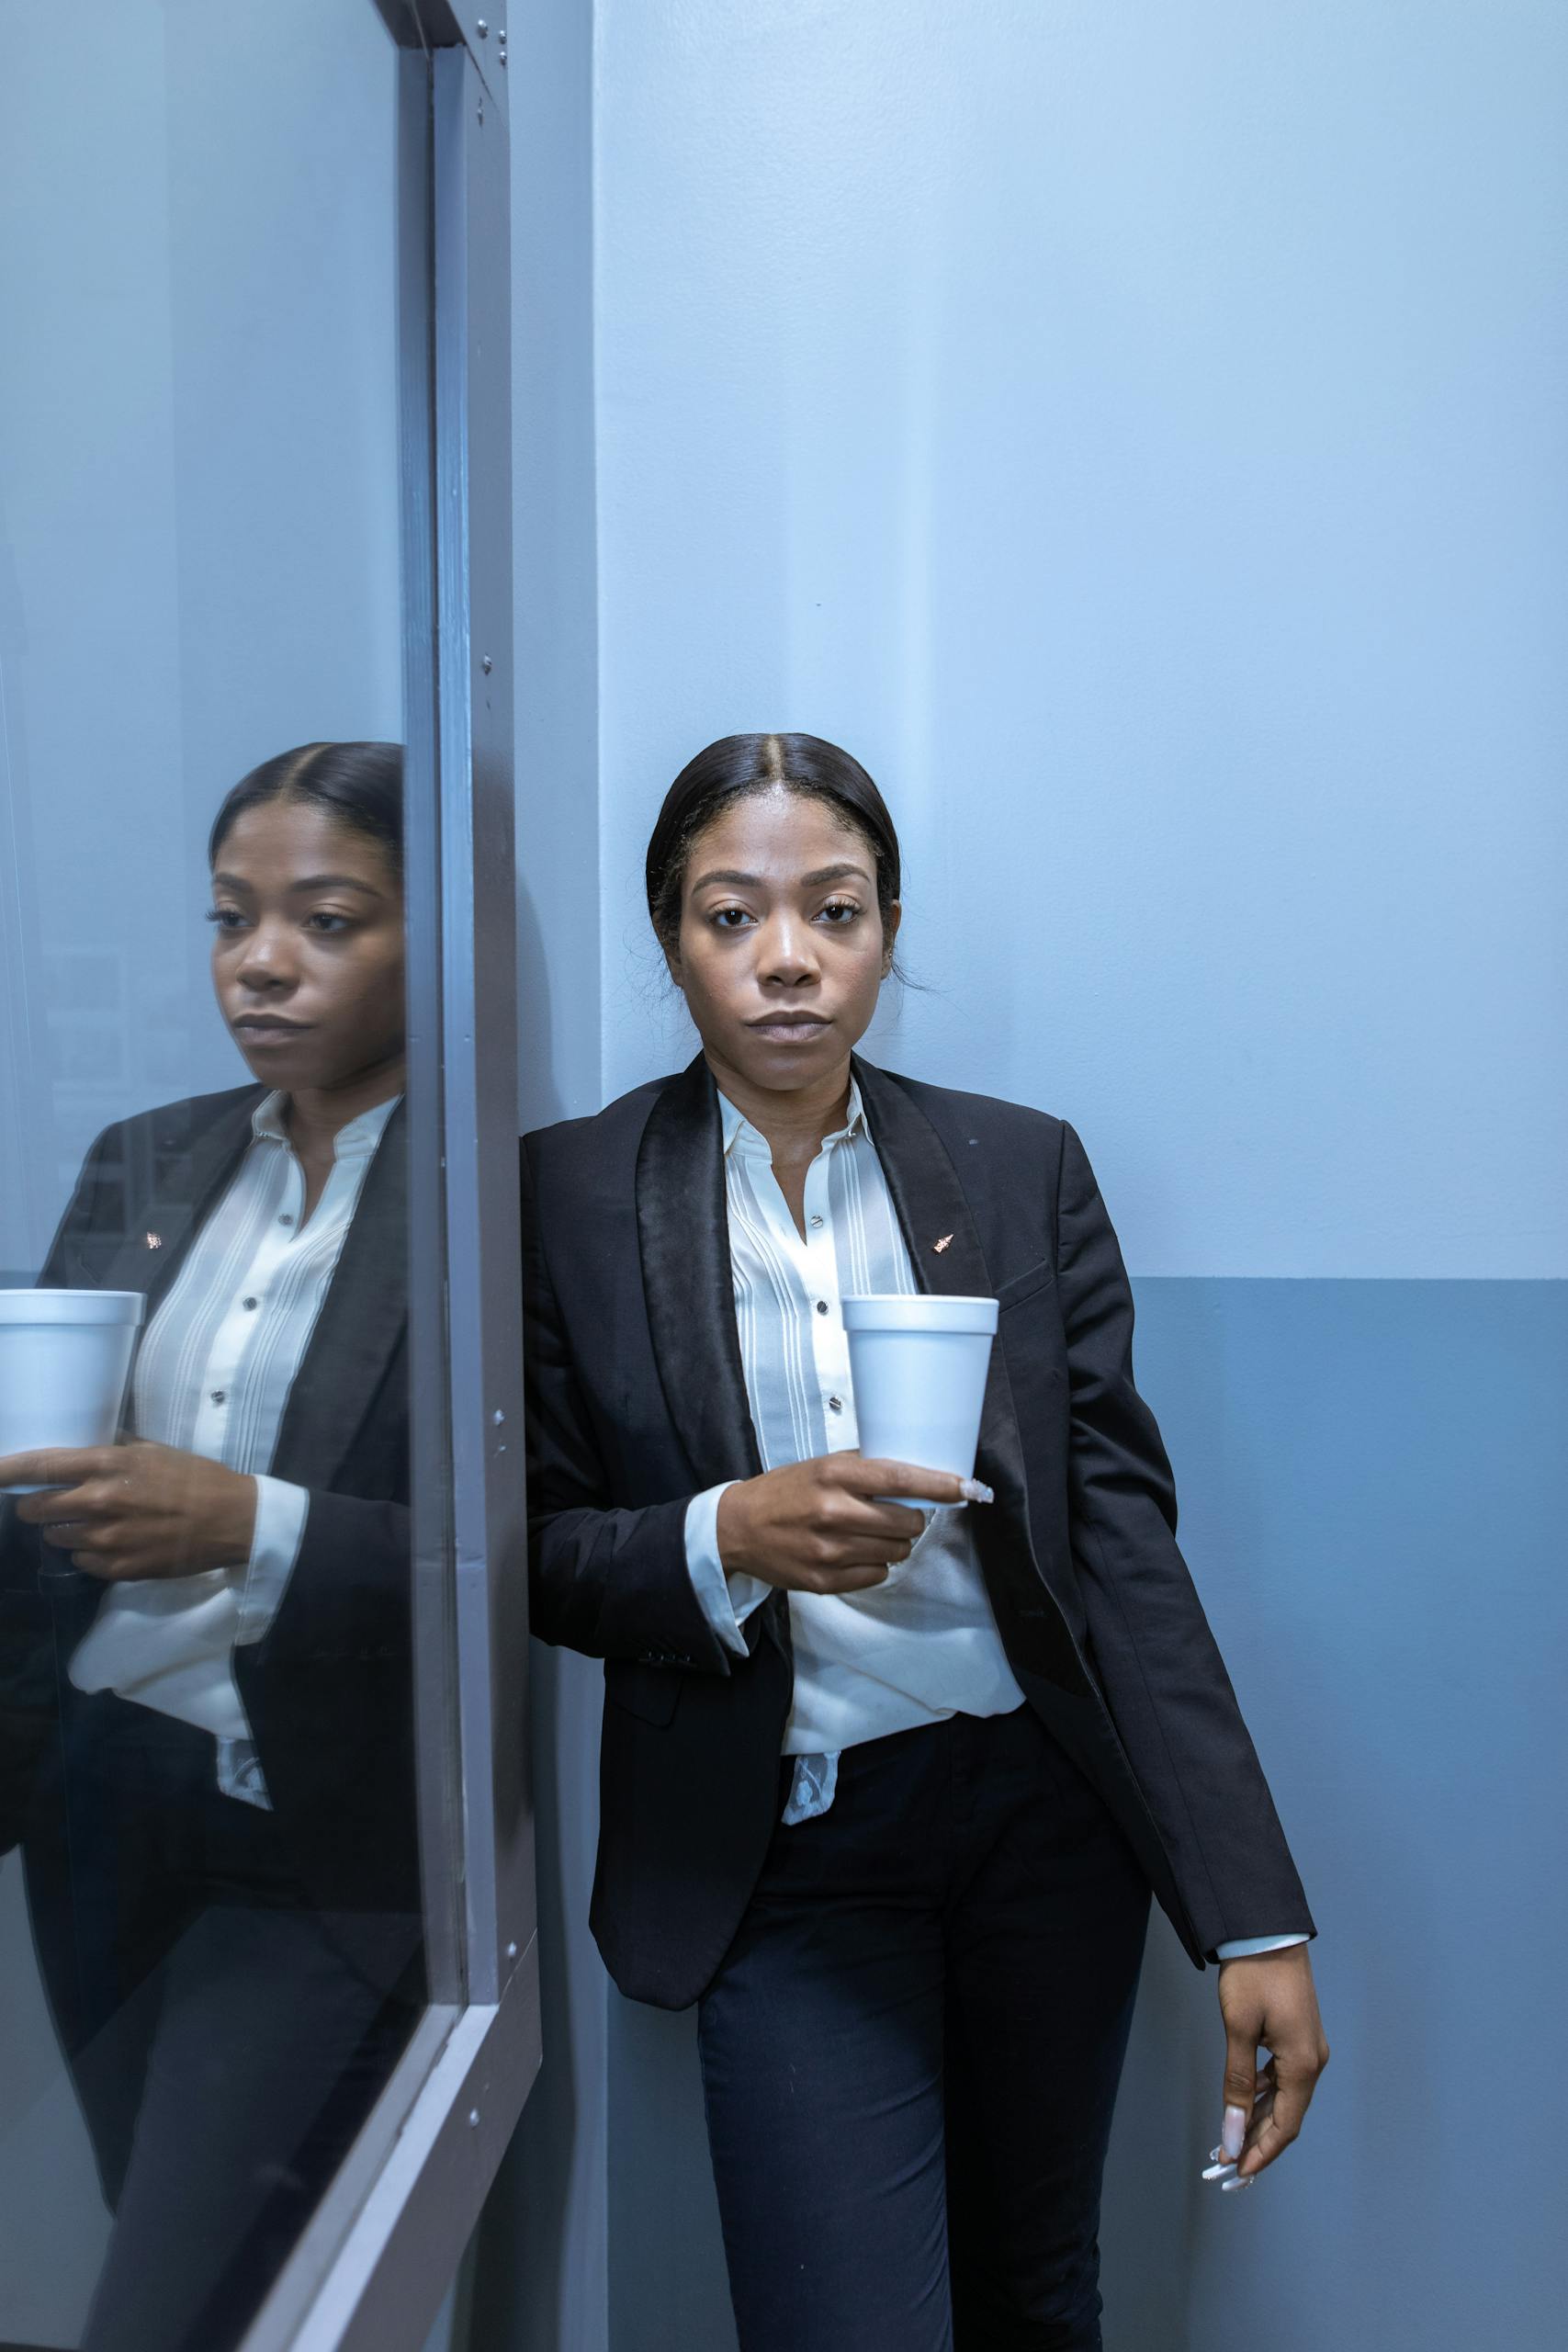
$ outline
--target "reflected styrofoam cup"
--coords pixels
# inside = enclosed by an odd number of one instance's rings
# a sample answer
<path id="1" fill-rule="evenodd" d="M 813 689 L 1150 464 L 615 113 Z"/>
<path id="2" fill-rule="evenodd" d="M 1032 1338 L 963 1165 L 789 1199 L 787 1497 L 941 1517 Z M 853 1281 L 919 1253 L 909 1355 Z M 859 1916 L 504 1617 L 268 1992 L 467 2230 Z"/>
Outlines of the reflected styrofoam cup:
<path id="1" fill-rule="evenodd" d="M 897 1461 L 969 1477 L 974 1473 L 988 1363 L 998 1317 L 995 1298 L 891 1295 L 847 1296 L 842 1301 L 860 1452 L 867 1459 Z"/>
<path id="2" fill-rule="evenodd" d="M 113 1443 L 118 1431 L 128 1377 L 146 1300 L 140 1292 L 39 1288 L 0 1291 L 0 1458 L 44 1449 L 81 1448 Z M 38 1491 L 29 1487 L 9 1487 L 6 1492 Z"/>

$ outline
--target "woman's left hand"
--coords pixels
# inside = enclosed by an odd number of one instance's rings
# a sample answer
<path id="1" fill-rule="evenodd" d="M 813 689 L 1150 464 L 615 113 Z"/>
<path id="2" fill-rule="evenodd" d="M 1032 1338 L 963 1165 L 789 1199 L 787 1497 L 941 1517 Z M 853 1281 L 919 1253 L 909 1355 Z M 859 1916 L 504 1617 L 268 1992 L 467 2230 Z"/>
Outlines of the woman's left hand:
<path id="1" fill-rule="evenodd" d="M 205 1457 L 141 1439 L 117 1445 L 85 1449 L 54 1449 L 0 1458 L 0 1489 L 19 1484 L 51 1489 L 17 1498 L 17 1518 L 39 1527 L 47 1544 L 70 1553 L 73 1565 L 102 1580 L 182 1577 L 248 1562 L 254 1534 L 257 1493 L 254 1478 Z"/>
<path id="2" fill-rule="evenodd" d="M 1267 1953 L 1235 1958 L 1220 1964 L 1219 1996 L 1228 2048 L 1224 2084 L 1224 2114 L 1222 2144 L 1213 2151 L 1205 2178 L 1217 2178 L 1224 2188 L 1245 2186 L 1273 2162 L 1296 2137 L 1330 2053 L 1321 2020 L 1307 1947 L 1304 1943 Z M 1256 2061 L 1260 2044 L 1270 2053 L 1261 2071 Z"/>

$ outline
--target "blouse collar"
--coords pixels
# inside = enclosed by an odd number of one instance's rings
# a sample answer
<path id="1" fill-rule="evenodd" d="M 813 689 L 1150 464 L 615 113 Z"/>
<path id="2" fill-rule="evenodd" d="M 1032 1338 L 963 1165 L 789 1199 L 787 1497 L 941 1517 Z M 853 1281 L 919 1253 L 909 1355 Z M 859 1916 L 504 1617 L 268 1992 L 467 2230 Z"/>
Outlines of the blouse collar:
<path id="1" fill-rule="evenodd" d="M 772 1148 L 767 1140 L 720 1089 L 719 1099 L 723 1133 L 723 1153 L 727 1159 L 733 1150 L 743 1159 L 763 1159 L 771 1165 Z M 864 1131 L 864 1113 L 857 1080 L 852 1076 L 844 1122 L 840 1127 L 822 1138 L 823 1150 Z"/>
<path id="2" fill-rule="evenodd" d="M 400 1092 L 375 1105 L 344 1125 L 334 1136 L 334 1162 L 370 1156 L 375 1150 L 401 1097 Z M 280 1090 L 270 1091 L 256 1106 L 252 1124 L 254 1137 L 277 1141 L 292 1148 L 284 1117 L 288 1096 Z"/>

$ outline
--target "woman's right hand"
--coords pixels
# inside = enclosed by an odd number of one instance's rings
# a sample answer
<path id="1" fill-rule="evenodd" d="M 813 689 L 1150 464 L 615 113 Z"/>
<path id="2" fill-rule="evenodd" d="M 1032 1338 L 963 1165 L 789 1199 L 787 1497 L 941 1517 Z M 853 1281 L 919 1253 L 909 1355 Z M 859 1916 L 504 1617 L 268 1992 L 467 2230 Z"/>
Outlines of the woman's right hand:
<path id="1" fill-rule="evenodd" d="M 727 1573 L 742 1572 L 785 1589 L 834 1595 L 867 1589 L 885 1581 L 890 1566 L 906 1560 L 926 1525 L 919 1511 L 877 1498 L 892 1493 L 940 1506 L 993 1499 L 989 1489 L 970 1478 L 842 1452 L 782 1467 L 728 1487 L 718 1501 L 716 1532 L 720 1559 Z"/>

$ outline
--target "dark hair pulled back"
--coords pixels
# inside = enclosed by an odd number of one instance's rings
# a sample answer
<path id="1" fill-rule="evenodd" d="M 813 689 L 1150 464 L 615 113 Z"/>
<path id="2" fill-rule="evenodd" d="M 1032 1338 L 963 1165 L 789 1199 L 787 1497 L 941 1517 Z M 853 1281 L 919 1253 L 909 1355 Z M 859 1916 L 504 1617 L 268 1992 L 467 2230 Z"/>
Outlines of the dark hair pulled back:
<path id="1" fill-rule="evenodd" d="M 897 832 L 883 797 L 868 772 L 840 747 L 807 733 L 739 733 L 716 740 L 695 755 L 674 780 L 660 808 L 646 853 L 646 885 L 649 917 L 661 945 L 671 950 L 678 935 L 685 873 L 694 843 L 708 824 L 737 800 L 776 789 L 825 802 L 862 838 L 874 859 L 878 906 L 886 933 L 891 907 L 900 895 L 901 859 Z"/>
<path id="2" fill-rule="evenodd" d="M 233 786 L 221 803 L 209 837 L 209 864 L 215 865 L 224 841 L 239 817 L 262 805 L 281 801 L 316 805 L 346 828 L 378 842 L 393 872 L 400 880 L 403 862 L 402 747 L 397 743 L 374 741 L 320 741 L 300 746 L 263 762 Z"/>

